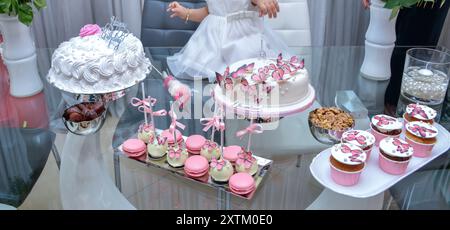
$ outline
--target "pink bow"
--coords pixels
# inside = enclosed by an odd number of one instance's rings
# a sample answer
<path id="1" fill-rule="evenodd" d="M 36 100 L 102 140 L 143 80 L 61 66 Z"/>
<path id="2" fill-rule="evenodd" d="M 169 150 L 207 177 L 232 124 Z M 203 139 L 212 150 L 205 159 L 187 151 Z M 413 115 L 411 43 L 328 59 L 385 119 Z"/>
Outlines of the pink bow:
<path id="1" fill-rule="evenodd" d="M 251 124 L 251 125 L 244 129 L 237 132 L 236 135 L 238 137 L 242 139 L 243 136 L 250 133 L 259 134 L 263 133 L 263 127 L 261 125 L 257 124 Z"/>
<path id="2" fill-rule="evenodd" d="M 379 121 L 377 123 L 376 125 L 378 126 L 387 125 L 394 121 L 395 121 L 395 119 L 382 116 L 375 116 L 374 119 Z"/>
<path id="3" fill-rule="evenodd" d="M 169 130 L 171 133 L 175 132 L 175 130 L 177 127 L 183 130 L 185 129 L 185 125 L 177 121 L 177 117 L 175 112 L 173 111 L 173 107 L 172 109 L 169 113 L 169 117 L 170 115 L 172 122 L 171 120 L 171 125 L 169 126 Z"/>
<path id="4" fill-rule="evenodd" d="M 429 119 L 427 114 L 425 112 L 421 107 L 416 105 L 417 104 L 412 104 L 408 106 L 413 108 L 413 110 L 410 115 L 410 116 L 414 117 L 415 115 L 419 115 L 426 119 Z"/>
<path id="5" fill-rule="evenodd" d="M 220 170 L 218 171 L 222 170 L 222 169 L 225 165 L 225 161 L 222 159 L 218 160 L 214 158 L 211 160 L 210 167 L 213 168 L 217 168 L 217 170 Z"/>
<path id="6" fill-rule="evenodd" d="M 361 160 L 357 159 L 362 153 L 362 151 L 357 149 L 353 150 L 348 146 L 343 144 L 341 149 L 343 153 L 348 153 L 353 154 L 350 157 L 350 161 L 355 162 L 362 162 Z"/>
<path id="7" fill-rule="evenodd" d="M 167 115 L 167 111 L 163 109 L 162 110 L 154 111 L 150 108 L 144 105 L 138 107 L 138 111 L 141 112 L 153 115 L 154 116 L 165 116 Z"/>
<path id="8" fill-rule="evenodd" d="M 397 151 L 401 152 L 399 153 L 403 153 L 407 152 L 410 147 L 410 145 L 408 143 L 404 143 L 402 142 L 398 139 L 394 139 L 393 143 L 396 147 L 397 145 Z"/>
<path id="9" fill-rule="evenodd" d="M 214 126 L 216 129 L 221 131 L 225 130 L 225 126 L 224 122 L 221 122 L 221 117 L 219 116 L 214 116 L 210 118 L 204 118 L 200 119 L 200 122 L 205 126 L 203 130 L 205 132 L 207 132 L 210 128 Z"/>
<path id="10" fill-rule="evenodd" d="M 357 136 L 358 133 L 356 132 L 354 133 L 348 134 L 346 138 L 346 141 L 352 141 L 356 140 L 359 144 L 363 145 L 367 142 L 364 141 L 366 141 L 366 137 L 362 136 Z"/>
<path id="11" fill-rule="evenodd" d="M 436 133 L 436 131 L 423 127 L 420 126 L 416 124 L 415 124 L 410 128 L 412 132 L 419 133 L 421 137 L 426 137 L 427 132 L 432 133 Z"/>
<path id="12" fill-rule="evenodd" d="M 252 157 L 252 153 L 250 152 L 248 152 L 243 149 L 241 153 L 238 154 L 238 158 L 236 162 L 236 164 L 240 165 L 243 164 L 246 169 L 248 169 L 252 166 L 256 159 Z"/>
<path id="13" fill-rule="evenodd" d="M 153 106 L 156 104 L 157 100 L 157 99 L 149 97 L 151 99 L 145 98 L 147 99 L 142 99 L 134 97 L 133 97 L 131 101 L 131 104 L 136 107 L 143 106 L 144 106 L 150 107 L 150 105 Z"/>
<path id="14" fill-rule="evenodd" d="M 182 156 L 181 155 L 182 150 L 181 149 L 175 150 L 173 148 L 169 150 L 169 157 L 173 159 L 178 159 Z"/>

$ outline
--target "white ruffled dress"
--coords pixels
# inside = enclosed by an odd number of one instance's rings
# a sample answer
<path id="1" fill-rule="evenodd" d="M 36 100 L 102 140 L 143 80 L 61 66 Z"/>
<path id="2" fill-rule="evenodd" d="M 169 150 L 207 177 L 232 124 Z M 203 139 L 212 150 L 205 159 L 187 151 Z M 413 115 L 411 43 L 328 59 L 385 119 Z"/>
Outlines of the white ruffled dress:
<path id="1" fill-rule="evenodd" d="M 250 0 L 207 0 L 209 15 L 204 19 L 183 49 L 174 55 L 167 58 L 167 63 L 173 75 L 178 78 L 187 79 L 200 79 L 208 78 L 211 80 L 215 79 L 215 72 L 223 72 L 226 67 L 231 64 L 244 59 L 260 57 L 262 44 L 267 57 L 271 57 L 275 58 L 277 54 L 281 52 L 286 53 L 288 49 L 286 44 L 269 28 L 264 25 L 263 18 L 258 15 L 257 8 L 252 5 Z"/>

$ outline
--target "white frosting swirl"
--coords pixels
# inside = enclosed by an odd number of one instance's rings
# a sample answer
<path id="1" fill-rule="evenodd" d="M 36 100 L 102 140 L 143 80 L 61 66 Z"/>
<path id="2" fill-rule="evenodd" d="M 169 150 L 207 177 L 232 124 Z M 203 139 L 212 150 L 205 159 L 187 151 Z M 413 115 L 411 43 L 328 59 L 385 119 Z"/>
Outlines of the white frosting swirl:
<path id="1" fill-rule="evenodd" d="M 149 59 L 145 57 L 144 49 L 140 40 L 131 34 L 126 37 L 117 50 L 112 46 L 108 48 L 108 42 L 102 39 L 100 34 L 90 36 L 82 37 L 75 37 L 67 41 L 60 44 L 53 54 L 52 59 L 52 65 L 47 76 L 48 81 L 56 87 L 64 91 L 75 93 L 93 94 L 94 93 L 106 93 L 121 90 L 130 87 L 143 80 L 150 71 L 150 63 Z"/>

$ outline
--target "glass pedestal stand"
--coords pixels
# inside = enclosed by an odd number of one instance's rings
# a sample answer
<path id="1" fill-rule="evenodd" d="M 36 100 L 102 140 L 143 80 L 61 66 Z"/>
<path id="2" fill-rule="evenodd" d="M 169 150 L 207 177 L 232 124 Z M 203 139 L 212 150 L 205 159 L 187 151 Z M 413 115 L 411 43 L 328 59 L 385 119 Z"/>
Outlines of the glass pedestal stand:
<path id="1" fill-rule="evenodd" d="M 62 153 L 61 167 L 60 172 L 60 188 L 62 205 L 64 209 L 110 209 L 131 210 L 135 209 L 122 194 L 117 188 L 111 179 L 106 168 L 98 142 L 100 142 L 100 131 L 90 136 L 81 136 L 70 133 L 67 135 Z"/>
<path id="2" fill-rule="evenodd" d="M 113 182 L 109 174 L 102 156 L 102 150 L 99 144 L 101 141 L 101 128 L 104 121 L 107 117 L 103 114 L 96 119 L 102 119 L 101 125 L 89 126 L 84 129 L 69 129 L 62 152 L 60 171 L 60 189 L 62 205 L 64 209 L 71 209 L 118 210 L 133 210 L 135 209 L 117 188 Z M 120 91 L 96 95 L 75 95 L 75 100 L 69 102 L 74 103 L 86 101 L 101 101 L 106 104 L 116 100 L 124 96 L 127 89 Z M 66 124 L 70 122 L 63 119 L 67 127 L 71 127 Z M 108 112 L 105 109 L 104 113 Z"/>

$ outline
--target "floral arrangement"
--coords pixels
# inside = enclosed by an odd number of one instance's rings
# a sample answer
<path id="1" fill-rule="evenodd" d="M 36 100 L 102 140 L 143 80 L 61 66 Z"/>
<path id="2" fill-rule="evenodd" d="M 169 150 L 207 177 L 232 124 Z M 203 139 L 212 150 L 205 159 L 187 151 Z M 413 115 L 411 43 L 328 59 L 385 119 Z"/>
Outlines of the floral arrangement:
<path id="1" fill-rule="evenodd" d="M 45 7 L 46 7 L 46 0 L 1 0 L 0 3 L 0 14 L 7 14 L 10 16 L 18 16 L 19 21 L 24 24 L 28 26 L 30 26 L 32 22 L 33 18 L 33 6 L 38 10 L 40 10 Z"/>
<path id="2" fill-rule="evenodd" d="M 398 14 L 399 11 L 403 8 L 411 7 L 411 6 L 415 5 L 418 7 L 428 7 L 430 4 L 432 8 L 436 4 L 434 3 L 439 2 L 439 7 L 443 6 L 446 0 L 381 0 L 386 3 L 385 4 L 384 8 L 392 9 L 392 13 L 390 19 L 391 19 L 395 18 Z"/>

